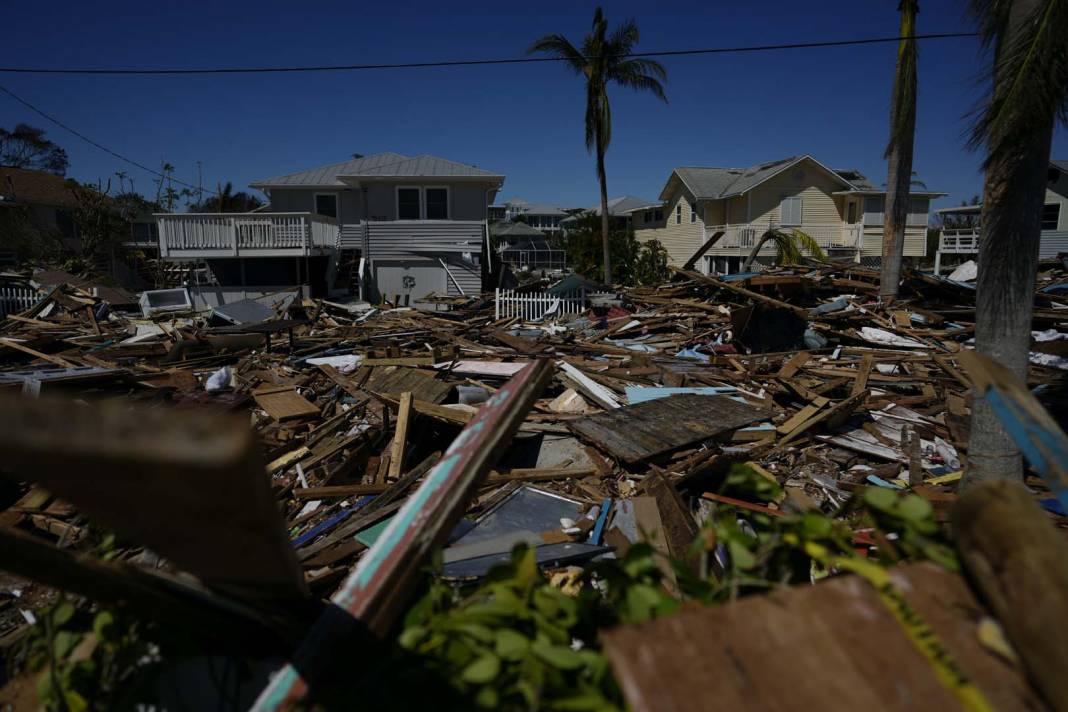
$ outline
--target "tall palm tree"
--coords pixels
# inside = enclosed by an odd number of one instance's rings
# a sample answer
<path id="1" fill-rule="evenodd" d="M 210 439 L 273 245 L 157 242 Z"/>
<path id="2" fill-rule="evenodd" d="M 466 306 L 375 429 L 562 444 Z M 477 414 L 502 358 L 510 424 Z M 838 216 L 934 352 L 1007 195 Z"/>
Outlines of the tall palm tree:
<path id="1" fill-rule="evenodd" d="M 743 272 L 748 271 L 764 244 L 770 240 L 774 243 L 776 250 L 775 263 L 783 265 L 794 264 L 802 264 L 805 250 L 814 258 L 821 261 L 825 259 L 825 254 L 814 238 L 799 229 L 768 229 L 754 246 L 742 267 Z"/>
<path id="2" fill-rule="evenodd" d="M 600 186 L 601 220 L 604 282 L 612 284 L 610 261 L 608 199 L 604 159 L 611 137 L 611 115 L 607 89 L 611 82 L 640 91 L 648 91 L 667 103 L 662 82 L 666 81 L 666 69 L 659 63 L 649 59 L 629 58 L 639 40 L 639 29 L 632 20 L 624 21 L 608 35 L 608 24 L 600 7 L 595 10 L 591 31 L 583 40 L 581 52 L 562 34 L 547 35 L 534 42 L 527 53 L 541 52 L 560 59 L 574 72 L 586 79 L 585 141 L 588 150 L 596 152 L 597 172 Z"/>
<path id="3" fill-rule="evenodd" d="M 1046 189 L 1052 135 L 1055 121 L 1068 122 L 1068 55 L 1064 45 L 1068 32 L 1068 3 L 1063 0 L 972 0 L 972 8 L 987 49 L 992 50 L 992 90 L 972 129 L 972 146 L 986 148 L 983 206 L 981 212 L 982 237 L 979 245 L 976 323 L 976 350 L 1001 362 L 1021 379 L 1027 379 L 1034 291 L 1040 236 L 1040 217 Z M 988 403 L 978 399 L 973 405 L 967 467 L 963 484 L 967 486 L 991 478 L 1020 479 L 1023 465 L 1016 447 Z"/>
<path id="4" fill-rule="evenodd" d="M 890 135 L 884 158 L 888 160 L 888 170 L 880 285 L 880 296 L 887 302 L 892 302 L 897 296 L 901 273 L 905 230 L 907 220 L 912 178 L 913 149 L 916 117 L 917 73 L 918 47 L 915 38 L 918 0 L 901 0 L 898 7 L 900 15 L 900 37 L 895 78 L 891 100 L 890 123 Z"/>

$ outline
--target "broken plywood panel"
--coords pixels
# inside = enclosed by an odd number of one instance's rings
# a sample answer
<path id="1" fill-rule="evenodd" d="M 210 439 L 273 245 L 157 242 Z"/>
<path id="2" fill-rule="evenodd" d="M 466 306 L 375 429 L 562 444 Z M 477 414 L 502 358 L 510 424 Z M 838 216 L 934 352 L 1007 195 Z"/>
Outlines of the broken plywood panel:
<path id="1" fill-rule="evenodd" d="M 292 386 L 272 386 L 255 390 L 252 395 L 258 406 L 267 412 L 271 417 L 280 422 L 286 420 L 318 415 L 320 410 L 305 398 Z"/>
<path id="2" fill-rule="evenodd" d="M 959 702 L 904 631 L 870 584 L 857 576 L 843 576 L 812 586 L 801 586 L 715 608 L 690 607 L 675 616 L 640 625 L 620 627 L 605 634 L 605 649 L 631 709 L 640 712 L 651 710 L 866 710 L 961 709 Z M 930 563 L 895 568 L 891 575 L 898 589 L 934 632 L 972 683 L 979 687 L 995 710 L 1042 709 L 1020 672 L 980 644 L 975 624 L 984 614 L 961 578 Z"/>
<path id="3" fill-rule="evenodd" d="M 372 392 L 390 395 L 397 397 L 404 392 L 411 392 L 415 400 L 435 404 L 441 404 L 453 388 L 452 384 L 436 378 L 435 374 L 415 368 L 397 367 L 392 369 L 376 368 L 367 383 L 366 388 Z"/>
<path id="4" fill-rule="evenodd" d="M 681 394 L 649 401 L 569 421 L 568 426 L 574 432 L 627 463 L 636 463 L 750 424 L 768 416 L 767 412 L 724 396 Z"/>

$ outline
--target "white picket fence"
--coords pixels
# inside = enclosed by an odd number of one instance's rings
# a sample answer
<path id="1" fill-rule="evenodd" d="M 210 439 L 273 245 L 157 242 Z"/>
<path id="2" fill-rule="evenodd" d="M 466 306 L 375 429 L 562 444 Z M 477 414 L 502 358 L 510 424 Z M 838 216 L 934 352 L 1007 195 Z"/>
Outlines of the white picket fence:
<path id="1" fill-rule="evenodd" d="M 495 289 L 495 319 L 510 318 L 519 318 L 525 321 L 536 321 L 568 314 L 578 314 L 589 308 L 591 295 L 584 289 L 557 295 L 546 293 L 519 293 L 514 290 Z"/>
<path id="2" fill-rule="evenodd" d="M 30 308 L 38 302 L 40 297 L 36 289 L 28 286 L 14 285 L 0 286 L 0 317 L 5 317 L 11 314 L 17 314 Z"/>

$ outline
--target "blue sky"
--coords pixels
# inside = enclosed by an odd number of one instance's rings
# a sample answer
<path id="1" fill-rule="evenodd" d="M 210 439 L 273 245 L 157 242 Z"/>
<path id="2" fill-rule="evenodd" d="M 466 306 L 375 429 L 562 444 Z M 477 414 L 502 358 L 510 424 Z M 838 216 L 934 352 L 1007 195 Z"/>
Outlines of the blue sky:
<path id="1" fill-rule="evenodd" d="M 590 205 L 598 199 L 594 165 L 583 144 L 583 88 L 580 80 L 556 63 L 526 65 L 314 74 L 115 77 L 0 74 L 0 84 L 108 147 L 151 166 L 164 159 L 177 166 L 176 176 L 195 183 L 199 159 L 207 187 L 229 180 L 241 189 L 254 180 L 385 150 L 436 154 L 506 174 L 504 195 L 571 205 Z M 588 28 L 595 3 L 581 1 L 417 3 L 295 2 L 104 2 L 5 3 L 9 30 L 0 49 L 0 66 L 187 67 L 379 63 L 519 56 L 535 37 L 559 31 L 577 41 Z M 806 152 L 832 166 L 859 168 L 877 184 L 885 181 L 884 147 L 895 46 L 888 44 L 863 47 L 667 58 L 669 106 L 619 87 L 610 90 L 615 125 L 607 162 L 610 193 L 655 198 L 674 165 L 744 166 Z M 896 0 L 827 0 L 818 3 L 754 0 L 750 2 L 605 2 L 609 21 L 634 17 L 641 29 L 641 51 L 889 36 L 897 31 Z M 935 205 L 951 205 L 981 191 L 980 157 L 964 148 L 965 115 L 978 99 L 979 46 L 975 39 L 950 39 L 922 44 L 915 168 L 929 187 L 951 193 Z M 0 126 L 26 122 L 44 127 L 71 155 L 71 177 L 95 181 L 126 169 L 141 192 L 153 192 L 152 178 L 51 125 L 0 94 Z M 964 0 L 922 2 L 921 33 L 970 30 Z M 1068 157 L 1068 133 L 1059 127 L 1053 143 L 1053 157 Z"/>

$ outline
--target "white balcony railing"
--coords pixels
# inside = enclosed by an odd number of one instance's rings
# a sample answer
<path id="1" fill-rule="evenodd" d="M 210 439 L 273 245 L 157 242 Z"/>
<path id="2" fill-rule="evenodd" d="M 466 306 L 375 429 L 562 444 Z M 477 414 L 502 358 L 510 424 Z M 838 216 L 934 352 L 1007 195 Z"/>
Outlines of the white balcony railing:
<path id="1" fill-rule="evenodd" d="M 308 213 L 189 213 L 185 214 L 160 214 L 156 216 L 159 228 L 161 257 L 239 256 L 242 252 L 261 254 L 273 252 L 288 255 L 305 255 L 317 250 L 335 247 L 338 239 L 338 224 L 336 220 L 324 216 Z"/>
<path id="2" fill-rule="evenodd" d="M 789 231 L 793 226 L 780 226 L 774 223 L 746 223 L 748 224 L 705 226 L 705 241 L 720 231 L 726 232 L 715 244 L 714 248 L 729 248 L 752 249 L 768 229 L 779 228 Z M 804 224 L 795 227 L 813 237 L 821 248 L 859 248 L 861 244 L 863 229 L 861 224 L 833 223 L 831 224 Z M 761 252 L 774 252 L 774 245 L 769 242 L 762 248 Z"/>
<path id="3" fill-rule="evenodd" d="M 969 228 L 941 229 L 939 243 L 939 251 L 944 253 L 963 254 L 977 253 L 979 249 L 980 228 L 976 227 Z"/>

